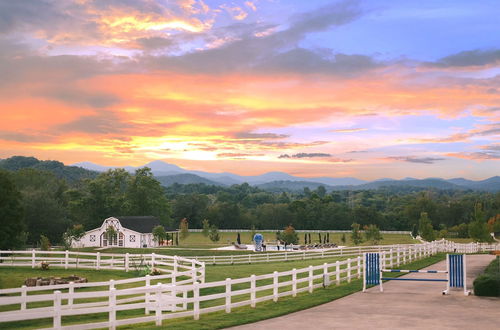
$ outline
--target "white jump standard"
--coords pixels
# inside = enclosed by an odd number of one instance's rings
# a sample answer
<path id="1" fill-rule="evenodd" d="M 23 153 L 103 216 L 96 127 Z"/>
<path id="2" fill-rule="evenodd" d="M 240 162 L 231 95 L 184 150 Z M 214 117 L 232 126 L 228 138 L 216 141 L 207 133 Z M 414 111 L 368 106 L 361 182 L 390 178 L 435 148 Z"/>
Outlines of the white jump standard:
<path id="1" fill-rule="evenodd" d="M 383 281 L 386 280 L 411 281 L 432 282 L 447 282 L 447 288 L 442 291 L 442 295 L 450 293 L 450 288 L 464 288 L 464 295 L 469 295 L 470 291 L 467 290 L 466 283 L 466 255 L 458 254 L 447 254 L 446 258 L 447 270 L 412 270 L 390 269 L 385 269 L 383 259 L 379 253 L 364 253 L 363 258 L 364 263 L 363 290 L 365 293 L 367 285 L 379 285 L 381 293 L 383 290 Z M 416 273 L 443 273 L 447 274 L 446 279 L 422 278 L 401 278 L 383 277 L 383 272 Z"/>

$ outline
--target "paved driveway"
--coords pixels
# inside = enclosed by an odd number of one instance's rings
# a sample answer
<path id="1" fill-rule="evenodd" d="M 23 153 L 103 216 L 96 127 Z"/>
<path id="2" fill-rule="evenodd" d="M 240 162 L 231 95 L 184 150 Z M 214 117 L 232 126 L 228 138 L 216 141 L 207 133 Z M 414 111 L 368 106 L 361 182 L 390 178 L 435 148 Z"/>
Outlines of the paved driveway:
<path id="1" fill-rule="evenodd" d="M 287 330 L 326 329 L 482 329 L 500 329 L 500 298 L 488 298 L 472 296 L 464 296 L 462 291 L 452 291 L 450 295 L 443 296 L 441 292 L 446 287 L 446 282 L 427 282 L 391 281 L 384 283 L 384 292 L 380 293 L 378 287 L 371 288 L 365 293 L 359 292 L 329 303 L 298 312 L 267 320 L 232 328 L 240 330 L 271 329 Z M 472 280 L 495 258 L 490 255 L 467 255 L 467 276 L 468 288 L 472 289 Z M 405 276 L 419 278 L 444 278 L 445 274 L 423 274 L 410 274 Z M 446 270 L 445 260 L 425 269 Z"/>

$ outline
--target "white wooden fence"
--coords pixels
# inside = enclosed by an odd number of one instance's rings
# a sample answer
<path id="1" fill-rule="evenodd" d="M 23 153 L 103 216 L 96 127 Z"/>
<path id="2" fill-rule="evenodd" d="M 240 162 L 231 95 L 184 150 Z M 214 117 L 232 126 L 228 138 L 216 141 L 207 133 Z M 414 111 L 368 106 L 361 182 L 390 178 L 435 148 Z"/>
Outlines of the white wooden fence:
<path id="1" fill-rule="evenodd" d="M 146 266 L 157 269 L 163 273 L 167 273 L 172 274 L 174 279 L 179 276 L 185 276 L 188 272 L 193 282 L 198 281 L 204 282 L 205 276 L 205 264 L 194 259 L 190 259 L 177 256 L 170 256 L 152 253 L 150 254 L 118 254 L 63 251 L 42 251 L 33 250 L 29 251 L 0 251 L 0 267 L 25 266 L 34 268 L 40 267 L 42 262 L 47 262 L 50 267 L 55 267 L 67 269 L 91 269 L 98 270 L 105 269 L 130 271 L 128 270 L 141 270 Z"/>
<path id="2" fill-rule="evenodd" d="M 227 278 L 223 281 L 203 283 L 195 282 L 162 284 L 159 280 L 169 278 L 170 274 L 157 277 L 148 277 L 110 282 L 88 283 L 78 288 L 64 286 L 37 288 L 5 289 L 0 291 L 0 295 L 10 295 L 0 297 L 0 309 L 11 311 L 0 312 L 0 322 L 5 322 L 51 318 L 53 328 L 64 329 L 114 328 L 121 325 L 151 322 L 161 326 L 162 320 L 190 316 L 198 320 L 201 314 L 219 311 L 231 312 L 233 308 L 249 305 L 254 308 L 257 303 L 269 300 L 278 301 L 279 298 L 290 295 L 295 296 L 301 292 L 310 292 L 319 287 L 350 281 L 355 278 L 360 278 L 363 270 L 362 257 L 359 255 L 355 257 L 315 266 L 236 279 Z M 445 240 L 415 245 L 400 245 L 394 248 L 385 249 L 383 261 L 386 267 L 395 267 L 440 252 L 476 252 L 500 248 L 500 246 L 473 244 L 456 244 Z M 89 315 L 89 323 L 75 324 L 65 318 L 63 325 L 62 318 L 74 315 Z M 106 319 L 95 319 L 88 314 L 107 313 Z M 126 285 L 132 283 L 138 283 L 142 286 L 130 288 L 117 288 L 118 285 Z M 87 291 L 96 286 L 105 286 L 103 290 Z M 372 246 L 357 251 L 366 252 L 373 251 Z M 129 315 L 121 315 L 121 311 L 128 311 Z M 50 290 L 57 290 L 52 293 L 46 293 Z"/>
<path id="3" fill-rule="evenodd" d="M 215 255 L 211 256 L 196 256 L 191 258 L 207 264 L 217 265 L 220 264 L 246 264 L 272 262 L 300 260 L 355 256 L 360 255 L 365 252 L 381 252 L 400 249 L 398 248 L 411 247 L 416 249 L 423 244 L 417 244 L 380 245 L 370 246 L 348 247 L 324 249 L 315 249 L 292 251 L 243 254 L 227 255 L 219 256 Z M 496 249 L 500 249 L 500 244 L 475 243 L 461 244 L 448 241 L 443 239 L 443 240 L 431 242 L 442 252 L 446 252 L 473 253 L 489 251 Z"/>

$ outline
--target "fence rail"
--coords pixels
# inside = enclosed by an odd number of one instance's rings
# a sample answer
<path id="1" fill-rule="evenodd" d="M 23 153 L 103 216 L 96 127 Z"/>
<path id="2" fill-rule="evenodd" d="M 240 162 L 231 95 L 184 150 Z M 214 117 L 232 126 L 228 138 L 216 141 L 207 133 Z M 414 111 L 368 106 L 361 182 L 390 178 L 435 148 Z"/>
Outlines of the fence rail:
<path id="1" fill-rule="evenodd" d="M 199 320 L 201 314 L 217 311 L 231 312 L 234 307 L 247 306 L 255 307 L 257 303 L 269 300 L 277 301 L 284 296 L 295 296 L 301 292 L 311 292 L 320 287 L 333 284 L 338 285 L 342 282 L 349 282 L 353 279 L 360 278 L 364 267 L 360 254 L 354 257 L 344 254 L 347 259 L 304 268 L 234 279 L 228 278 L 222 281 L 202 283 L 195 281 L 183 285 L 179 282 L 167 284 L 158 281 L 167 279 L 169 275 L 111 282 L 88 283 L 87 287 L 45 287 L 43 291 L 29 292 L 27 288 L 2 290 L 0 294 L 11 294 L 0 298 L 0 309 L 13 309 L 0 313 L 0 321 L 4 322 L 48 318 L 52 318 L 53 328 L 60 329 L 83 329 L 108 327 L 112 329 L 121 325 L 151 322 L 161 325 L 162 320 L 189 316 Z M 443 240 L 425 244 L 393 246 L 383 250 L 382 268 L 392 268 L 441 252 L 451 252 L 472 253 L 500 249 L 500 245 L 474 244 L 459 244 Z M 73 315 L 87 315 L 95 313 L 108 313 L 107 318 L 98 322 L 95 319 L 83 324 L 62 324 L 62 317 Z M 126 288 L 117 288 L 118 284 L 125 285 L 133 282 L 139 283 L 140 287 Z M 121 318 L 120 311 L 135 311 L 133 317 Z M 365 247 L 352 250 L 359 253 L 374 251 L 373 247 Z M 105 286 L 105 290 L 91 290 L 96 286 Z M 48 290 L 56 290 L 52 293 L 47 293 Z"/>
<path id="2" fill-rule="evenodd" d="M 99 270 L 103 269 L 118 270 L 123 270 L 127 272 L 131 270 L 140 270 L 146 266 L 157 269 L 161 272 L 171 274 L 174 283 L 177 277 L 188 275 L 194 283 L 196 281 L 204 282 L 205 276 L 205 265 L 202 261 L 176 256 L 170 256 L 152 253 L 150 254 L 120 254 L 62 251 L 39 251 L 35 250 L 27 251 L 12 251 L 0 251 L 0 267 L 22 266 L 34 268 L 41 266 L 42 261 L 48 263 L 50 267 L 55 267 L 67 269 L 90 269 Z"/>
<path id="3" fill-rule="evenodd" d="M 222 232 L 236 233 L 241 232 L 271 232 L 275 233 L 284 229 L 262 229 L 257 230 L 247 229 L 220 229 L 217 231 Z M 353 230 L 304 230 L 296 229 L 295 231 L 299 233 L 351 233 Z M 387 234 L 400 234 L 411 235 L 411 231 L 387 231 L 381 230 L 380 233 Z M 204 229 L 189 229 L 190 232 L 202 232 Z M 365 232 L 362 229 L 361 232 Z"/>

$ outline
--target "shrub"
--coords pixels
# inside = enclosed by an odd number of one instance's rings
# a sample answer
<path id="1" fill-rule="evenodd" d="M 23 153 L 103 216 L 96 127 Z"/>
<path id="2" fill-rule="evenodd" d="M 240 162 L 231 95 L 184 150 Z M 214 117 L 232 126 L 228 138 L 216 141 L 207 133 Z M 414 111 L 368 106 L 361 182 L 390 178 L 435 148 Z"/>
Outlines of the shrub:
<path id="1" fill-rule="evenodd" d="M 496 296 L 500 297 L 500 257 L 498 257 L 490 263 L 486 268 L 484 274 L 482 274 L 476 278 L 473 284 L 474 286 L 474 291 L 475 295 L 482 296 Z"/>
<path id="2" fill-rule="evenodd" d="M 476 278 L 473 283 L 474 289 L 474 294 L 478 296 L 494 296 L 492 297 L 499 296 L 500 298 L 500 277 L 488 274 L 482 274 Z"/>

